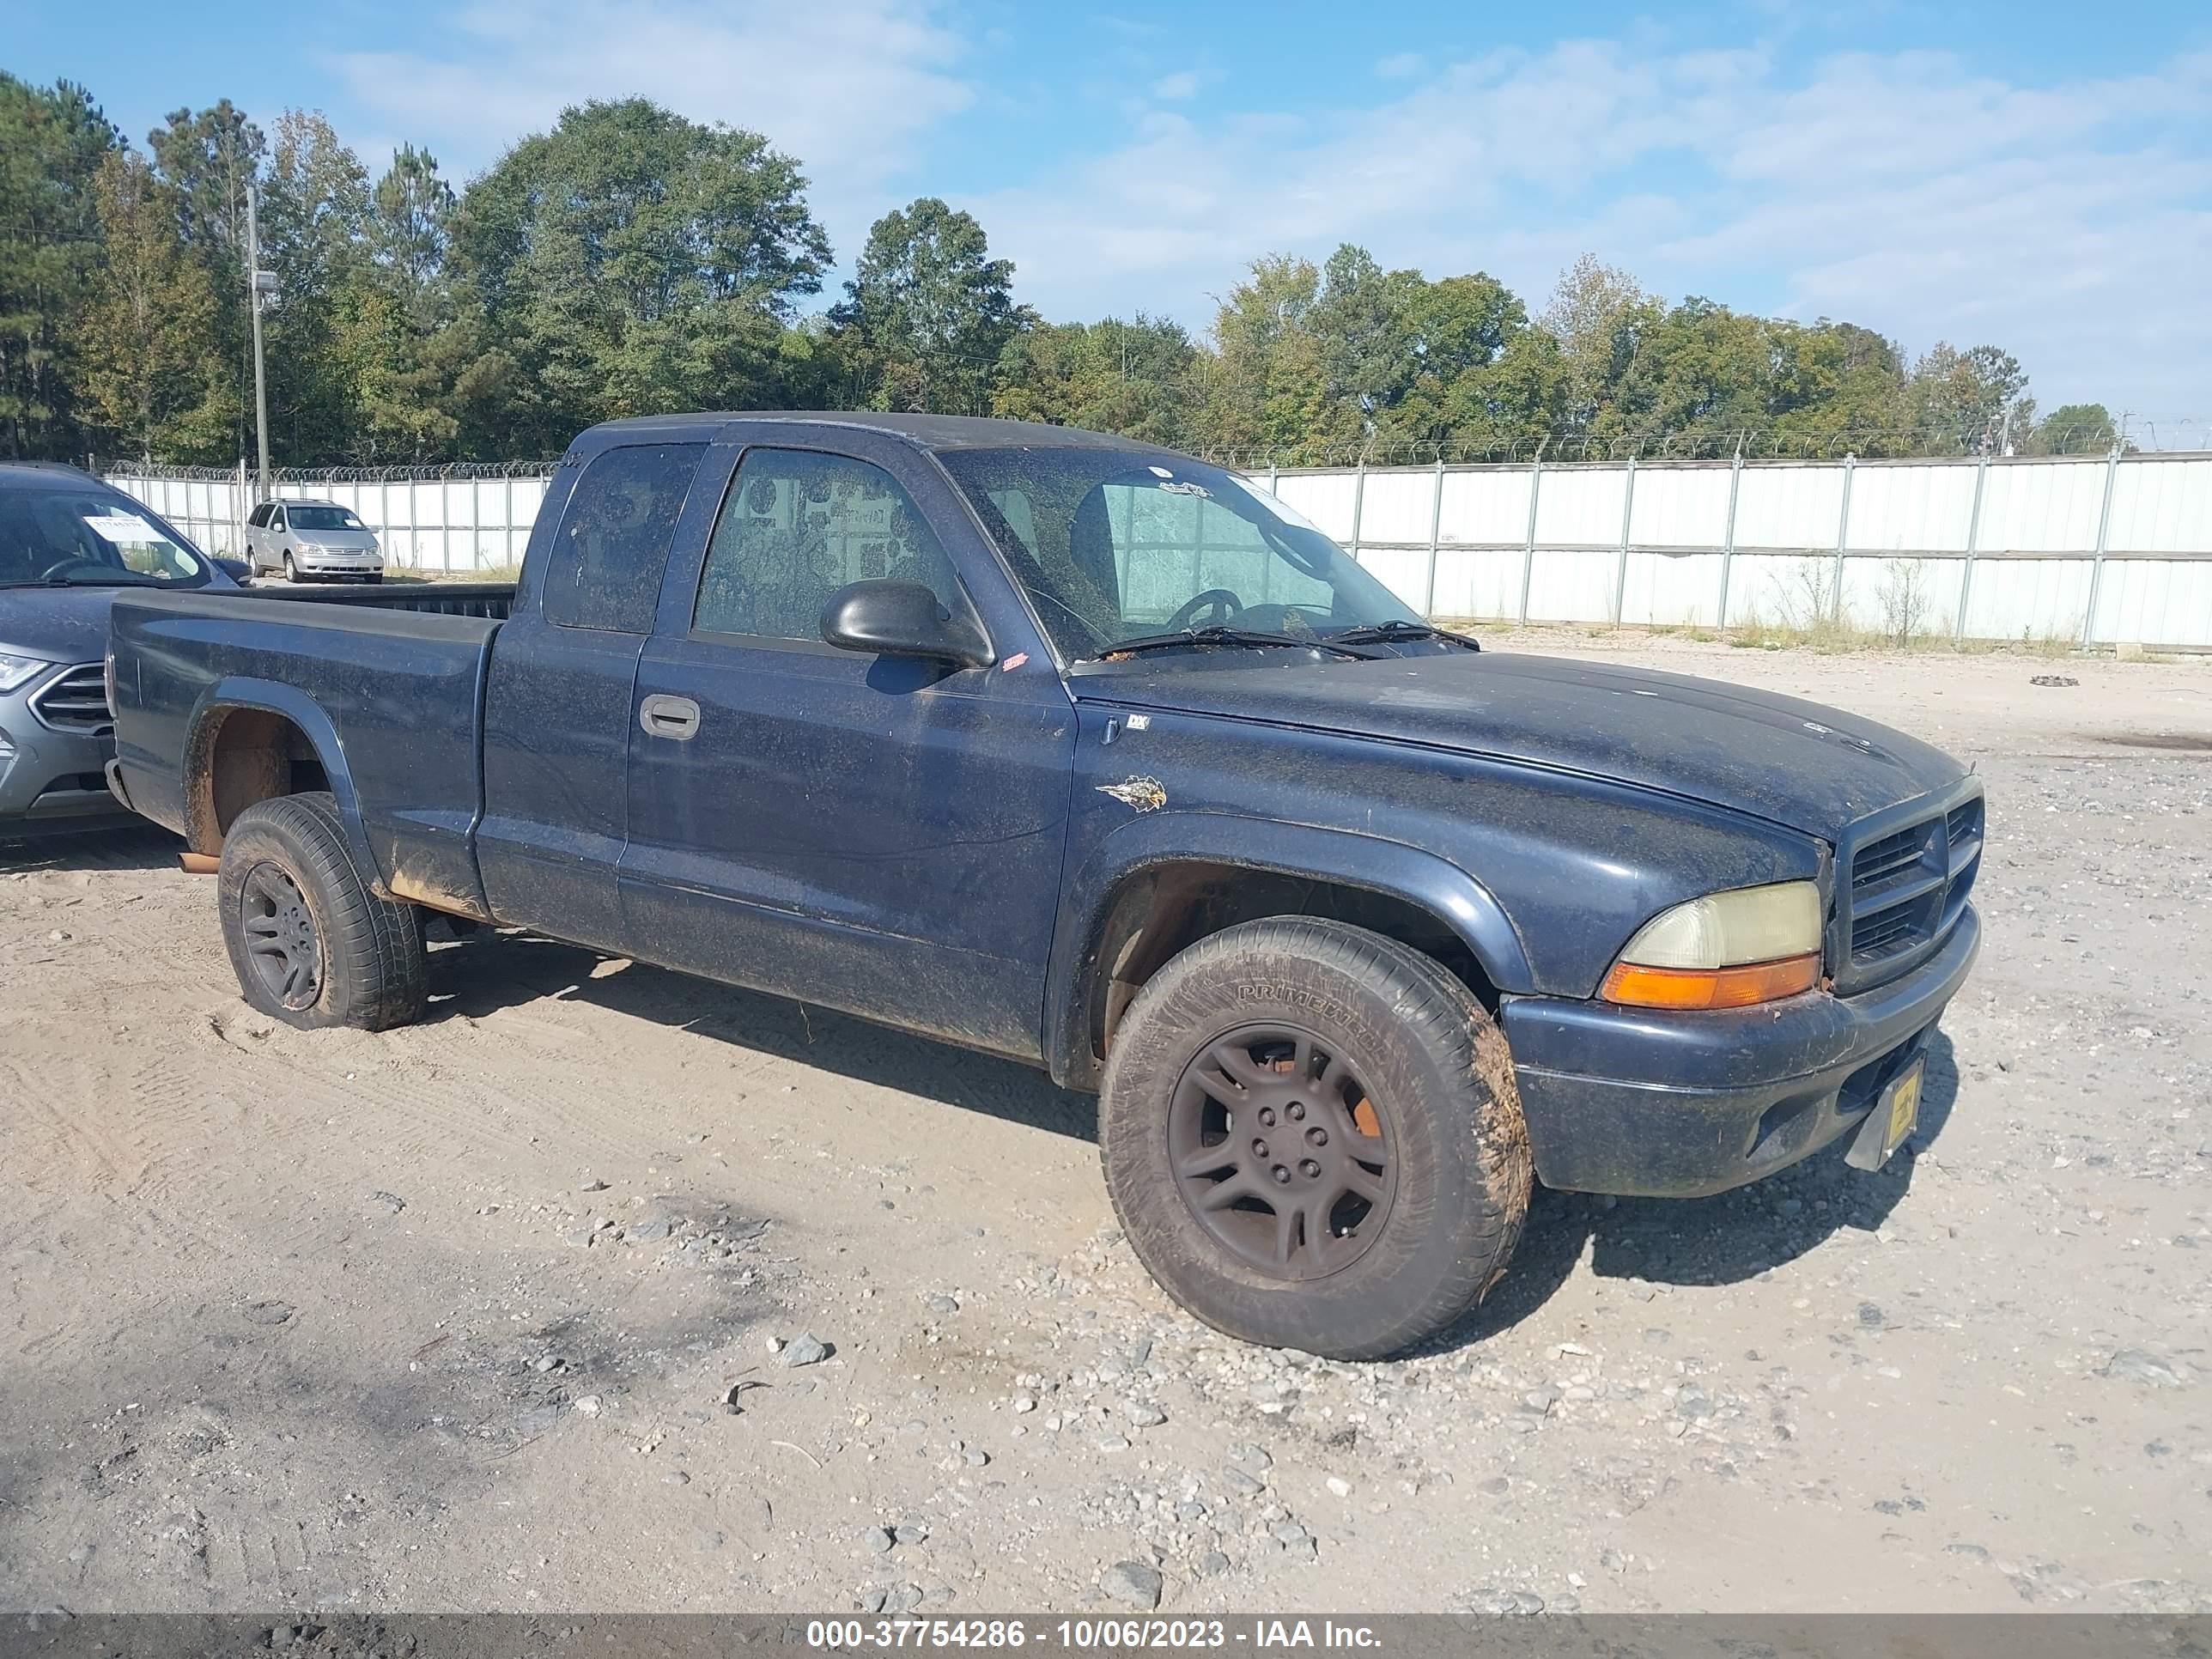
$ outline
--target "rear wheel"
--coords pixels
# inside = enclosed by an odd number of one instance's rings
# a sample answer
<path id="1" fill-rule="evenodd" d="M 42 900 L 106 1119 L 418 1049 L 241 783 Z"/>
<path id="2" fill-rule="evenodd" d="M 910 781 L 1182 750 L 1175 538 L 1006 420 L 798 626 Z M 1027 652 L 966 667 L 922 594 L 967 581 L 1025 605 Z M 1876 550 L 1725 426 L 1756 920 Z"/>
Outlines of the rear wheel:
<path id="1" fill-rule="evenodd" d="M 1133 1004 L 1114 1041 L 1102 1091 L 1101 1154 L 1115 1210 L 1139 1258 L 1170 1295 L 1203 1321 L 1242 1339 L 1342 1358 L 1375 1358 L 1401 1352 L 1452 1324 L 1500 1278 L 1521 1232 L 1534 1176 L 1504 1035 L 1462 983 L 1422 954 L 1382 936 L 1334 921 L 1287 917 L 1243 924 L 1200 941 L 1162 968 Z"/>
<path id="2" fill-rule="evenodd" d="M 317 793 L 278 797 L 256 804 L 240 814 L 227 836 L 219 870 L 218 900 L 226 945 L 246 1001 L 259 1011 L 303 1030 L 345 1025 L 374 1031 L 418 1018 L 426 1002 L 427 961 L 419 908 L 377 897 L 353 862 L 332 795 Z"/>

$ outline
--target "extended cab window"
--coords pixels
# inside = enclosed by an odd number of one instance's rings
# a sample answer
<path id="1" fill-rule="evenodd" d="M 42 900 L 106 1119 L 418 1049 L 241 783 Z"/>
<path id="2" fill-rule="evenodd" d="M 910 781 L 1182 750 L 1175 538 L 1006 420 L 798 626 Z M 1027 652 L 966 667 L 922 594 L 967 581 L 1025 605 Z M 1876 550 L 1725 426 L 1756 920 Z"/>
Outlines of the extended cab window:
<path id="1" fill-rule="evenodd" d="M 637 633 L 649 633 L 672 533 L 705 447 L 698 443 L 621 447 L 603 451 L 588 463 L 576 484 L 550 549 L 542 607 L 547 621 L 558 625 Z"/>
<path id="2" fill-rule="evenodd" d="M 927 585 L 946 608 L 957 612 L 966 605 L 946 554 L 902 486 L 881 468 L 858 459 L 805 451 L 756 448 L 747 451 L 722 507 L 708 553 L 693 618 L 694 631 L 819 641 L 822 610 L 836 590 L 852 582 L 884 577 Z"/>

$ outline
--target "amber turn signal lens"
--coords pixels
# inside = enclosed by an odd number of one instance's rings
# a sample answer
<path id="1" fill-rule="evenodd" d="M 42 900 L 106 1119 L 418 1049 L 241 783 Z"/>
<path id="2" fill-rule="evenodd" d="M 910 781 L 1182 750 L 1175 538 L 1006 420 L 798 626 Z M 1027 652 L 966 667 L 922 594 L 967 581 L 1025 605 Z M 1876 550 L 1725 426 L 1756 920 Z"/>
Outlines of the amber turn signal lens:
<path id="1" fill-rule="evenodd" d="M 1675 1010 L 1711 1010 L 1742 1007 L 1796 995 L 1812 989 L 1819 981 L 1820 954 L 1816 951 L 1761 963 L 1710 969 L 1656 968 L 1619 962 L 1608 973 L 1599 994 L 1615 1004 Z"/>

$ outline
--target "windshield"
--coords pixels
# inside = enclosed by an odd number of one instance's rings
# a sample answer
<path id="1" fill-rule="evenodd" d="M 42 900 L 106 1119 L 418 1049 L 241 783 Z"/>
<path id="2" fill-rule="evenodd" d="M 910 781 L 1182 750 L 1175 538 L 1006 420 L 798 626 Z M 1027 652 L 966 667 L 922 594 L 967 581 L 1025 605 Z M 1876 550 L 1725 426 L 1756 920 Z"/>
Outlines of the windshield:
<path id="1" fill-rule="evenodd" d="M 364 526 L 351 511 L 341 507 L 294 504 L 286 508 L 289 527 L 295 531 L 354 531 Z"/>
<path id="2" fill-rule="evenodd" d="M 210 565 L 184 538 L 128 496 L 90 484 L 80 489 L 0 485 L 0 587 L 47 584 L 77 586 L 121 584 L 194 587 L 207 584 Z"/>
<path id="3" fill-rule="evenodd" d="M 1217 467 L 1156 452 L 1073 448 L 946 450 L 939 456 L 1000 544 L 1056 647 L 1069 659 L 1088 658 L 1133 636 L 1209 626 L 1306 640 L 1389 622 L 1418 623 L 1416 615 L 1315 527 L 1267 491 Z"/>

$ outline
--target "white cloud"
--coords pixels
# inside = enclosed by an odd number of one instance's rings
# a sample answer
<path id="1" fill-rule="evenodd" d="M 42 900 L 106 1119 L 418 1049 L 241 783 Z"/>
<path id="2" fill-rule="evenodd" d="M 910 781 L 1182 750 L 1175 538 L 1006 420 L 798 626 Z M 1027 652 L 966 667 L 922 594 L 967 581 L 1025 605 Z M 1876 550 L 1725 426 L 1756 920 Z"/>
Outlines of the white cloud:
<path id="1" fill-rule="evenodd" d="M 1541 54 L 1497 53 L 1453 65 L 1378 105 L 1298 116 L 1152 112 L 1119 149 L 1036 180 L 964 200 L 1018 266 L 1023 297 L 1052 316 L 1161 309 L 1199 325 L 1251 256 L 1273 250 L 1323 254 L 1340 240 L 1362 240 L 1386 264 L 1417 264 L 1434 274 L 1486 267 L 1539 303 L 1559 268 L 1587 247 L 1669 293 L 1699 292 L 1737 306 L 1850 318 L 1923 349 L 1938 339 L 1999 343 L 2021 357 L 2045 404 L 2097 397 L 2133 409 L 2191 413 L 2212 383 L 2212 313 L 2201 301 L 2202 271 L 2212 268 L 2212 154 L 2200 116 L 2212 100 L 2212 57 L 2181 58 L 2142 75 L 2012 85 L 1946 53 L 1839 54 L 1788 68 L 1765 50 L 1668 52 L 1647 40 L 1567 42 Z"/>
<path id="2" fill-rule="evenodd" d="M 1166 101 L 1177 101 L 1189 100 L 1197 93 L 1201 84 L 1201 78 L 1196 71 L 1183 70 L 1170 74 L 1155 82 L 1152 89 L 1154 98 Z"/>
<path id="3" fill-rule="evenodd" d="M 1410 79 L 1420 74 L 1425 66 L 1426 60 L 1420 53 L 1404 52 L 1383 57 L 1374 66 L 1374 73 L 1379 77 L 1386 79 Z"/>
<path id="4" fill-rule="evenodd" d="M 925 135 L 973 103 L 974 91 L 957 73 L 964 44 L 924 0 L 857 0 L 794 6 L 775 0 L 485 0 L 447 13 L 443 26 L 408 51 L 338 52 L 331 63 L 361 106 L 382 125 L 425 144 L 463 176 L 487 166 L 517 137 L 550 127 L 564 106 L 592 99 L 645 94 L 695 119 L 751 127 L 799 159 L 811 182 L 810 198 L 841 250 L 854 246 Z"/>

